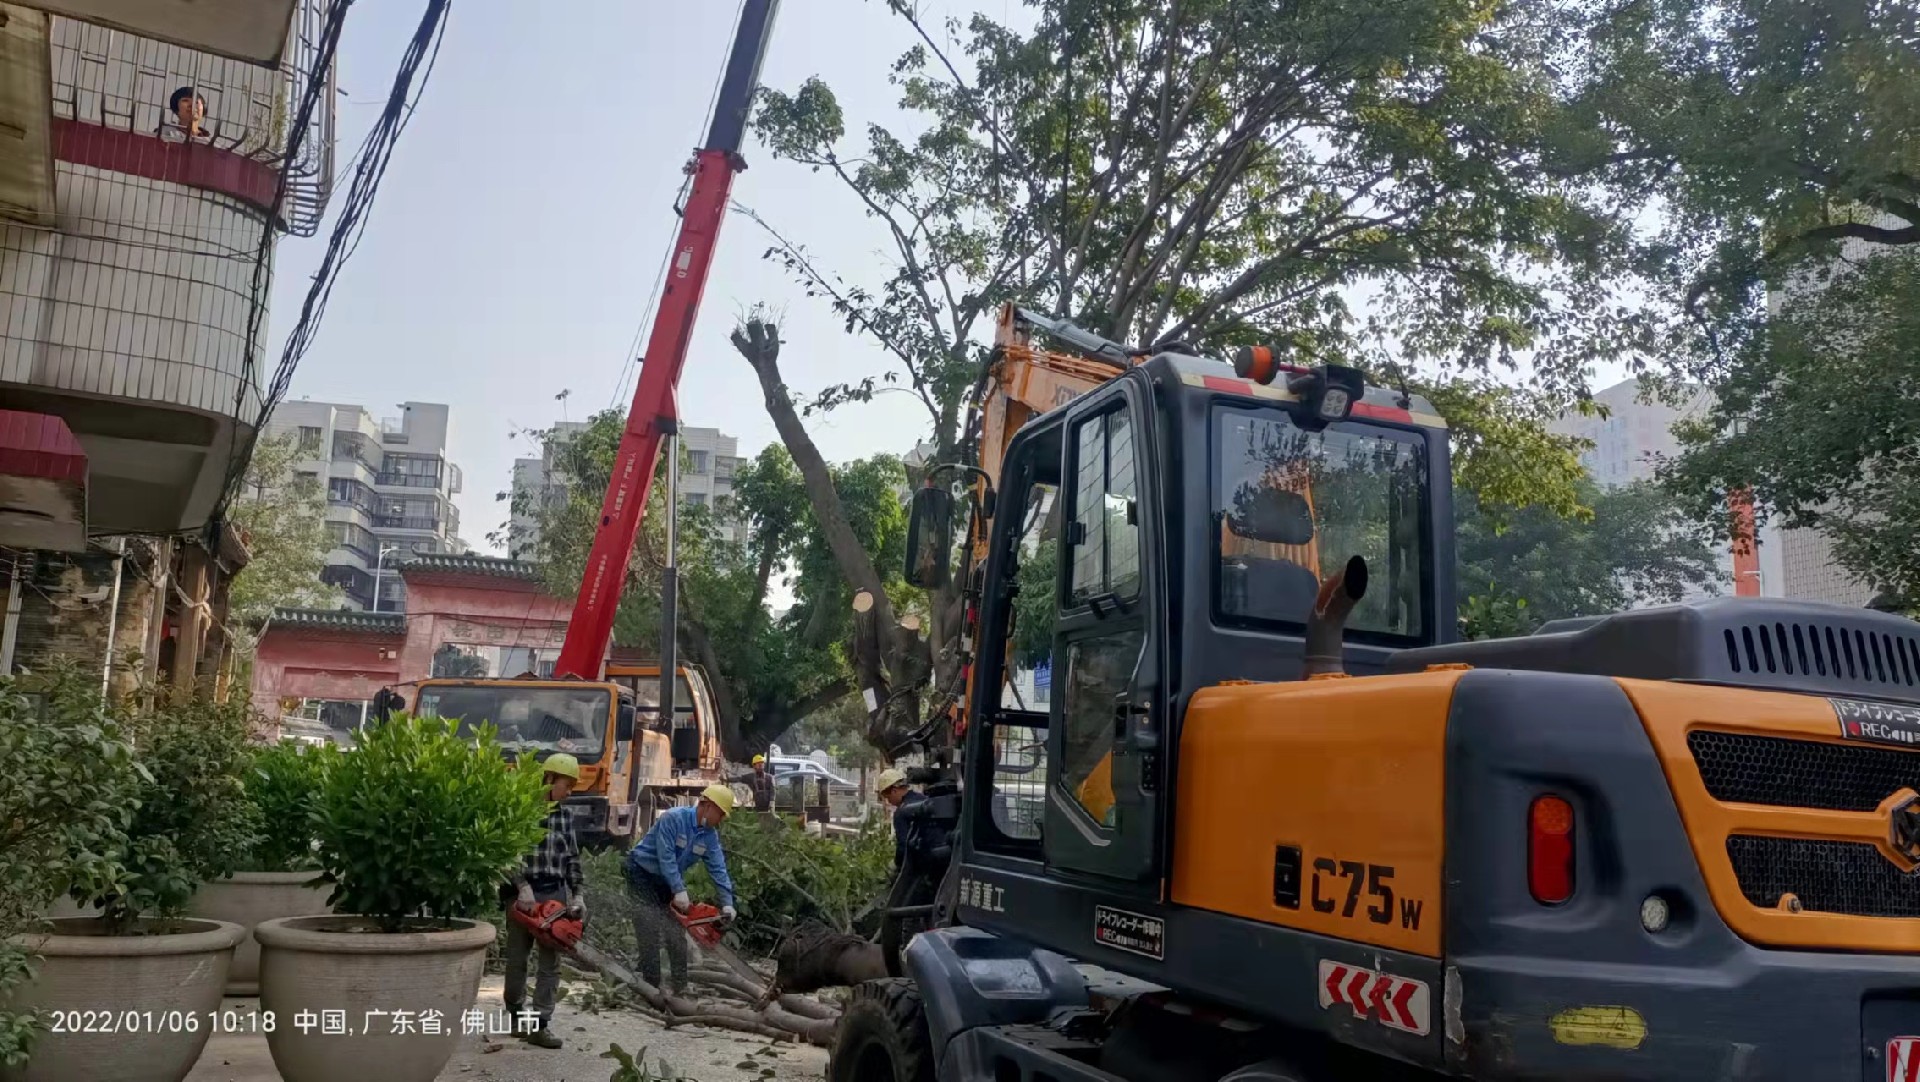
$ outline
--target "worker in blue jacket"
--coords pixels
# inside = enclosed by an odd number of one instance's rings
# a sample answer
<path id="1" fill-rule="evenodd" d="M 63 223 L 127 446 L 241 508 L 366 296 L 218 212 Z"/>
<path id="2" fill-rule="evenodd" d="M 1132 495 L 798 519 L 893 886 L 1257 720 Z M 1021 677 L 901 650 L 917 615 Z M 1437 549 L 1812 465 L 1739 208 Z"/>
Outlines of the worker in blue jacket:
<path id="1" fill-rule="evenodd" d="M 637 903 L 633 920 L 639 956 L 640 976 L 655 987 L 660 987 L 660 952 L 663 941 L 668 955 L 673 991 L 684 992 L 688 978 L 688 958 L 685 932 L 672 911 L 686 912 L 692 903 L 683 876 L 697 862 L 703 862 L 720 896 L 722 919 L 730 923 L 736 916 L 733 889 L 717 827 L 733 811 L 735 796 L 729 787 L 717 784 L 706 787 L 695 807 L 675 807 L 660 814 L 638 845 L 628 852 L 623 866 L 629 895 Z"/>

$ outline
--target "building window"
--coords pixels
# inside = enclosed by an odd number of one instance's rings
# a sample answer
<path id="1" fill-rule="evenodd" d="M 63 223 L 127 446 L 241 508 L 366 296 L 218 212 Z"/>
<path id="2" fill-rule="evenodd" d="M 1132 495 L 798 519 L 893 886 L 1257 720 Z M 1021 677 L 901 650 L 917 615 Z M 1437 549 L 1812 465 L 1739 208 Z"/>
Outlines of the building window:
<path id="1" fill-rule="evenodd" d="M 708 451 L 700 450 L 689 451 L 689 472 L 695 475 L 706 475 L 709 470 L 710 455 Z"/>
<path id="2" fill-rule="evenodd" d="M 317 454 L 321 447 L 323 431 L 319 426 L 300 426 L 298 430 L 298 447 L 302 452 L 310 454 Z"/>
<path id="3" fill-rule="evenodd" d="M 706 493 L 692 492 L 684 494 L 684 498 L 687 503 L 693 506 L 706 506 L 708 499 Z"/>

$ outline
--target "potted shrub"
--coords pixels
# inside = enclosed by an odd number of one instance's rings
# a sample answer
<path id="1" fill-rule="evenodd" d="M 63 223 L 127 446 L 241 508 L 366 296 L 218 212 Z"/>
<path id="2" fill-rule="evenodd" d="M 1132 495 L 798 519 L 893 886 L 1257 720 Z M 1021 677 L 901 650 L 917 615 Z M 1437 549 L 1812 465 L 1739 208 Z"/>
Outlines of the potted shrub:
<path id="1" fill-rule="evenodd" d="M 99 716 L 97 699 L 28 697 L 14 680 L 0 678 L 0 1070 L 23 1066 L 45 1022 L 19 994 L 37 973 L 37 960 L 27 948 L 28 934 L 46 931 L 42 919 L 67 883 L 99 878 L 105 852 L 121 839 L 131 812 L 137 778 L 131 745 Z M 67 672 L 69 690 L 77 678 Z"/>
<path id="2" fill-rule="evenodd" d="M 329 901 L 336 914 L 263 920 L 253 932 L 261 947 L 260 1006 L 277 1020 L 268 1040 L 275 1065 L 285 1082 L 335 1082 L 340 1079 L 378 1078 L 388 1082 L 430 1082 L 451 1057 L 475 997 L 495 928 L 476 917 L 497 907 L 500 883 L 540 838 L 547 805 L 538 770 L 520 771 L 503 757 L 489 726 L 474 739 L 457 736 L 454 722 L 400 717 L 361 734 L 357 747 L 340 754 L 326 773 L 315 818 L 319 863 L 334 886 Z"/>
<path id="3" fill-rule="evenodd" d="M 225 990 L 227 996 L 258 995 L 259 948 L 250 931 L 263 920 L 326 913 L 328 886 L 321 877 L 316 855 L 313 820 L 325 771 L 339 754 L 333 744 L 309 747 L 290 741 L 254 750 L 246 777 L 248 794 L 258 812 L 259 832 L 254 846 L 232 874 L 203 883 L 188 909 L 191 915 L 238 924 L 249 932 L 235 950 Z"/>
<path id="4" fill-rule="evenodd" d="M 118 724 L 100 710 L 98 698 L 68 686 L 53 687 L 45 698 L 50 724 L 77 733 L 98 725 L 134 747 L 124 770 L 133 776 L 120 799 L 129 810 L 118 828 L 97 838 L 71 837 L 64 874 L 65 888 L 76 902 L 99 909 L 100 916 L 45 920 L 48 931 L 19 937 L 15 944 L 40 960 L 35 974 L 9 997 L 8 1009 L 34 1009 L 43 1018 L 64 1024 L 43 1027 L 24 1066 L 7 1075 L 28 1082 L 81 1078 L 119 1082 L 180 1082 L 198 1059 L 214 1024 L 233 949 L 246 932 L 234 923 L 183 918 L 185 907 L 203 878 L 224 874 L 251 843 L 255 812 L 245 797 L 241 773 L 246 756 L 249 719 L 243 708 L 184 702 L 126 714 Z M 121 785 L 117 761 L 83 764 L 69 784 L 83 792 Z M 88 1017 L 119 1019 L 116 1025 L 86 1026 Z"/>

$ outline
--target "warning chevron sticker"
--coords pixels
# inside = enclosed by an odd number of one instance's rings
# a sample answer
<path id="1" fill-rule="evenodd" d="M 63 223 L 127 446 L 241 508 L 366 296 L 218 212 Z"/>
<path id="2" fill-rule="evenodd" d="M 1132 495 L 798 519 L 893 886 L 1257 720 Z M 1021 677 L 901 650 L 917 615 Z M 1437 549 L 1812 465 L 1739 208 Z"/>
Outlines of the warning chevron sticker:
<path id="1" fill-rule="evenodd" d="M 1356 1018 L 1374 1021 L 1390 1028 L 1423 1036 L 1430 1032 L 1431 999 L 1429 986 L 1424 982 L 1323 959 L 1318 965 L 1319 1003 L 1322 1009 L 1345 1006 L 1352 1010 Z"/>

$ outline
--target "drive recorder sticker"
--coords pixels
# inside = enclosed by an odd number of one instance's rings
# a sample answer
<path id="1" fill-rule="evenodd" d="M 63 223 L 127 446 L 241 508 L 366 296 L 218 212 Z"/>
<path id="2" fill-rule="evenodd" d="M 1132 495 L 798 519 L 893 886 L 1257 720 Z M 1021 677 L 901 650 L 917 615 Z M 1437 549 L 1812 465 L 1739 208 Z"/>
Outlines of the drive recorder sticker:
<path id="1" fill-rule="evenodd" d="M 1895 704 L 1849 699 L 1830 698 L 1829 702 L 1836 712 L 1843 738 L 1908 748 L 1920 748 L 1920 708 Z"/>
<path id="2" fill-rule="evenodd" d="M 1097 906 L 1095 912 L 1094 940 L 1098 944 L 1156 960 L 1164 960 L 1164 921 L 1159 918 L 1116 909 L 1105 906 Z"/>

